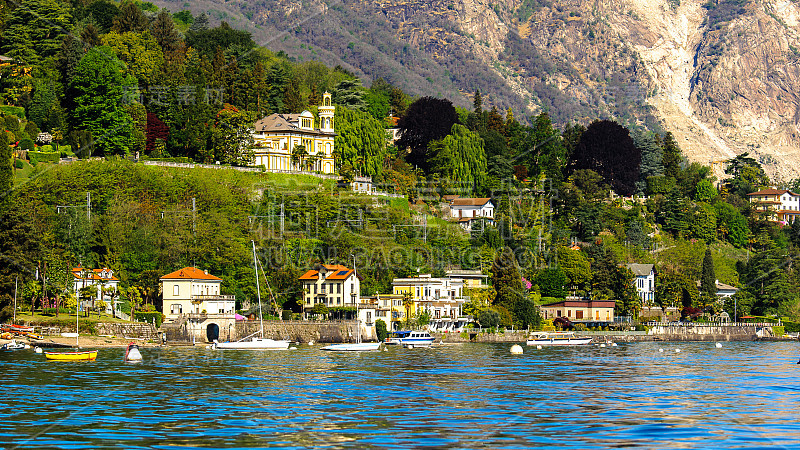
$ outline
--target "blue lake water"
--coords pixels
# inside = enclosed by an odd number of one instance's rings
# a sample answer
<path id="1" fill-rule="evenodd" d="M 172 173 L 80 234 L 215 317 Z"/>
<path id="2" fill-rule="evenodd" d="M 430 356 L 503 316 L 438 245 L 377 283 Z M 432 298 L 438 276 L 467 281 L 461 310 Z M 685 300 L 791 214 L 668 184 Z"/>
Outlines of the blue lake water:
<path id="1" fill-rule="evenodd" d="M 49 362 L 30 351 L 0 353 L 0 445 L 6 448 L 195 448 L 338 447 L 594 448 L 627 447 L 662 448 L 800 448 L 800 345 L 796 343 L 742 343 L 716 348 L 713 343 L 638 343 L 607 347 L 533 349 L 526 346 L 524 355 L 510 355 L 510 344 L 464 344 L 432 349 L 400 349 L 364 354 L 329 354 L 307 345 L 291 351 L 214 351 L 203 348 L 143 349 L 144 363 L 122 363 L 123 349 L 101 349 L 96 362 Z"/>

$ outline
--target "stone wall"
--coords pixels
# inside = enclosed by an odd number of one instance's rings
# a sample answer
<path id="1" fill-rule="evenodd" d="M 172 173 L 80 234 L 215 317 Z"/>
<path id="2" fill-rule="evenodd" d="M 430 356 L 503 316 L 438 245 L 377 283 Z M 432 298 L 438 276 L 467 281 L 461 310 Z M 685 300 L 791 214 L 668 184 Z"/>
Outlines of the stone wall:
<path id="1" fill-rule="evenodd" d="M 265 337 L 275 339 L 286 339 L 296 342 L 345 343 L 356 342 L 357 321 L 265 321 L 264 326 Z M 235 332 L 232 340 L 243 338 L 260 330 L 260 323 L 256 321 L 236 322 Z M 362 323 L 361 327 L 362 341 L 376 341 L 372 327 L 367 327 Z"/>
<path id="2" fill-rule="evenodd" d="M 117 337 L 139 338 L 148 340 L 157 338 L 157 332 L 155 327 L 150 323 L 97 323 L 96 328 L 96 333 L 99 335 L 111 335 Z"/>
<path id="3" fill-rule="evenodd" d="M 668 324 L 664 325 L 653 325 L 648 332 L 649 335 L 657 339 L 671 341 L 744 341 L 757 340 L 763 338 L 769 338 L 773 336 L 772 326 L 757 324 L 739 324 L 735 325 L 717 324 Z"/>

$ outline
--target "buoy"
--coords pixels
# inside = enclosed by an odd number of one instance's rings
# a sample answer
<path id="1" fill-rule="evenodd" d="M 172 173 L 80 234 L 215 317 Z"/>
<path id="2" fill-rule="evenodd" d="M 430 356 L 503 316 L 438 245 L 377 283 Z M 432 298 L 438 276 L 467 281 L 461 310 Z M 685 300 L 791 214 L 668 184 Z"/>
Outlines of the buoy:
<path id="1" fill-rule="evenodd" d="M 523 354 L 523 350 L 521 346 L 516 344 L 511 347 L 510 352 L 512 354 Z"/>
<path id="2" fill-rule="evenodd" d="M 663 348 L 660 348 L 658 349 L 659 353 L 663 353 L 664 349 L 663 351 Z"/>
<path id="3" fill-rule="evenodd" d="M 384 347 L 383 350 L 385 352 L 389 351 L 388 350 L 388 348 Z"/>
<path id="4" fill-rule="evenodd" d="M 682 351 L 678 348 L 676 348 L 675 351 L 675 353 L 679 353 Z"/>
<path id="5" fill-rule="evenodd" d="M 142 356 L 137 345 L 133 342 L 128 345 L 124 359 L 125 362 L 138 362 L 142 361 Z"/>
<path id="6" fill-rule="evenodd" d="M 537 348 L 538 349 L 542 349 L 542 346 L 541 345 L 537 345 L 536 349 Z"/>
<path id="7" fill-rule="evenodd" d="M 715 344 L 716 348 L 722 348 L 722 344 L 718 342 Z"/>
<path id="8" fill-rule="evenodd" d="M 35 346 L 34 352 L 39 354 L 43 353 L 43 352 L 42 348 L 41 348 L 37 346 L 36 348 Z"/>
<path id="9" fill-rule="evenodd" d="M 612 348 L 613 347 L 617 347 L 618 346 L 617 343 L 611 343 Z"/>
<path id="10" fill-rule="evenodd" d="M 313 341 L 309 341 L 308 344 L 309 346 L 313 346 L 314 344 L 314 342 Z"/>
<path id="11" fill-rule="evenodd" d="M 602 348 L 604 348 L 607 346 L 605 345 L 607 344 L 604 343 L 600 344 L 601 349 Z"/>
<path id="12" fill-rule="evenodd" d="M 288 349 L 292 350 L 296 350 L 298 348 L 294 346 L 293 346 Z"/>

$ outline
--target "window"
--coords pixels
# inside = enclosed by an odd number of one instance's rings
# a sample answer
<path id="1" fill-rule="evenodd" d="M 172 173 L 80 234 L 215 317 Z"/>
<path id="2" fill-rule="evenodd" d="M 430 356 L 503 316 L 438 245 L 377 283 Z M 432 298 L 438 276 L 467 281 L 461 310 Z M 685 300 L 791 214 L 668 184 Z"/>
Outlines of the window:
<path id="1" fill-rule="evenodd" d="M 341 294 L 341 284 L 337 284 L 336 287 L 337 285 L 337 292 L 335 293 L 340 294 Z"/>
<path id="2" fill-rule="evenodd" d="M 578 310 L 577 309 L 575 318 L 578 319 L 583 319 L 584 315 L 584 311 L 580 310 Z"/>
<path id="3" fill-rule="evenodd" d="M 318 285 L 314 284 L 314 294 L 317 294 L 317 286 Z"/>
<path id="4" fill-rule="evenodd" d="M 170 313 L 173 314 L 181 314 L 182 312 L 182 305 L 180 304 L 172 304 L 170 308 Z"/>
<path id="5" fill-rule="evenodd" d="M 571 310 L 566 311 L 568 312 L 567 316 L 569 317 L 573 317 L 571 315 Z"/>
<path id="6" fill-rule="evenodd" d="M 179 296 L 179 284 L 178 286 L 177 284 L 173 286 L 173 296 Z"/>

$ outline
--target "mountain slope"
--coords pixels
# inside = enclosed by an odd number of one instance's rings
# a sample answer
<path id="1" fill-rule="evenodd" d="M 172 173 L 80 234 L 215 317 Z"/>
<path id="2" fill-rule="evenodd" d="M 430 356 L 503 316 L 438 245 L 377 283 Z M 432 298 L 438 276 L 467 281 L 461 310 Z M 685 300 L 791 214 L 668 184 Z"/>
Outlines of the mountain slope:
<path id="1" fill-rule="evenodd" d="M 798 176 L 800 164 L 800 103 L 794 87 L 798 81 L 800 9 L 794 1 L 752 0 L 496 0 L 490 3 L 477 0 L 271 0 L 242 1 L 204 0 L 190 3 L 193 12 L 208 11 L 211 17 L 252 32 L 258 43 L 303 59 L 345 66 L 366 80 L 382 77 L 412 94 L 445 96 L 467 107 L 476 88 L 484 93 L 485 102 L 503 109 L 511 107 L 519 118 L 547 110 L 558 125 L 573 120 L 585 122 L 597 118 L 614 118 L 629 125 L 644 125 L 653 130 L 672 131 L 690 159 L 708 164 L 747 151 L 756 156 L 773 176 L 785 180 Z M 157 2 L 177 12 L 189 3 Z"/>

